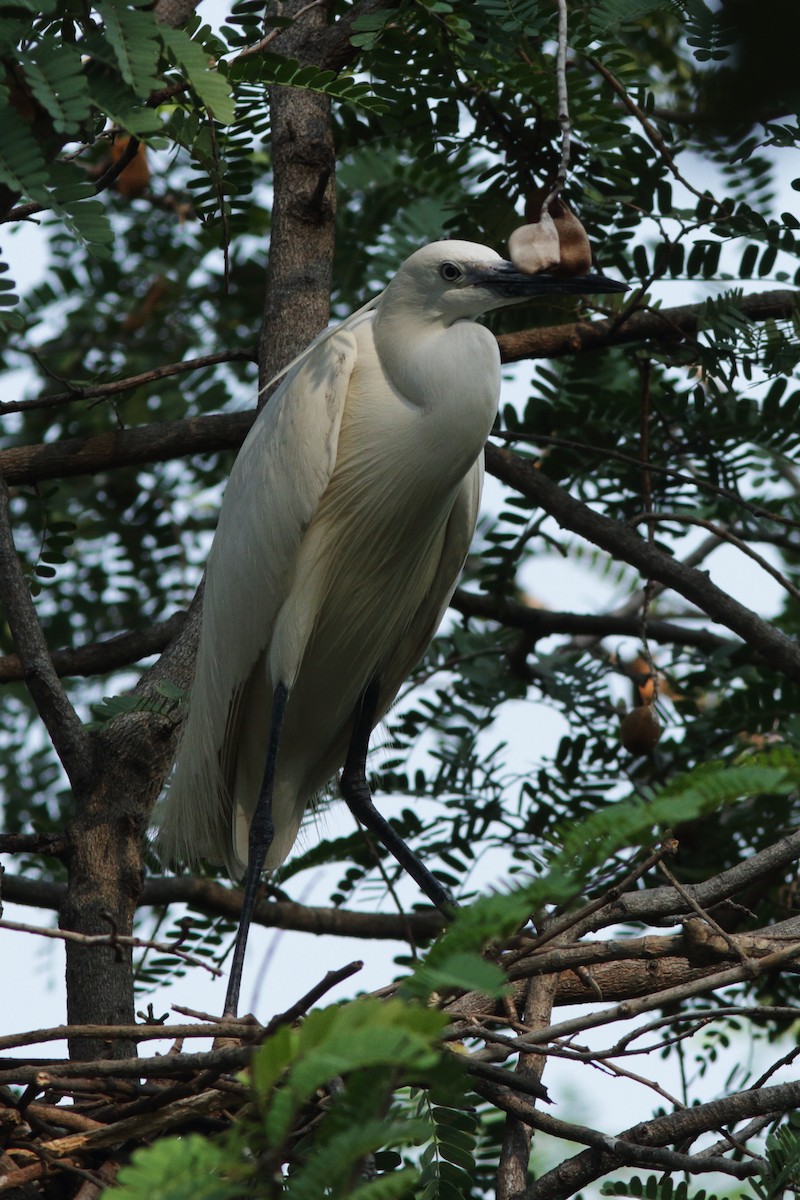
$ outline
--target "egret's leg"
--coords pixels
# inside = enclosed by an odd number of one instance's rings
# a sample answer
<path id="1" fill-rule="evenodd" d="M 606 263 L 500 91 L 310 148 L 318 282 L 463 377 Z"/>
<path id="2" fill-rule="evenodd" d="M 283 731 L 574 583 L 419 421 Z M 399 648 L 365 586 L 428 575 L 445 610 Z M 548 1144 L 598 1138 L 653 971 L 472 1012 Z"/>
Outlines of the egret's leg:
<path id="1" fill-rule="evenodd" d="M 374 680 L 365 691 L 355 723 L 346 760 L 340 781 L 341 792 L 355 818 L 380 840 L 384 846 L 416 882 L 424 893 L 445 916 L 451 917 L 458 907 L 449 889 L 439 882 L 377 810 L 373 802 L 366 775 L 366 761 L 369 739 L 373 727 L 379 692 L 379 684 Z"/>
<path id="2" fill-rule="evenodd" d="M 249 830 L 247 867 L 244 882 L 244 896 L 225 1002 L 224 1017 L 237 1016 L 245 951 L 257 893 L 265 860 L 274 837 L 274 825 L 272 813 L 273 790 L 279 742 L 289 694 L 287 686 L 281 682 L 274 688 L 266 764 L 258 799 Z"/>

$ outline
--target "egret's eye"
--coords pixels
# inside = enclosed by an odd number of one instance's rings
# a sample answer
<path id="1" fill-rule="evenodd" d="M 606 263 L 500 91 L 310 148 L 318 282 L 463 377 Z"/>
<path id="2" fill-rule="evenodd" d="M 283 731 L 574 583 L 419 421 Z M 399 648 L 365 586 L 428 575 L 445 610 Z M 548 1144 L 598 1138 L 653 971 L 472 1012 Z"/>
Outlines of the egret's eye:
<path id="1" fill-rule="evenodd" d="M 446 261 L 440 265 L 439 271 L 441 278 L 448 283 L 454 283 L 462 277 L 462 271 L 456 263 L 450 261 Z"/>

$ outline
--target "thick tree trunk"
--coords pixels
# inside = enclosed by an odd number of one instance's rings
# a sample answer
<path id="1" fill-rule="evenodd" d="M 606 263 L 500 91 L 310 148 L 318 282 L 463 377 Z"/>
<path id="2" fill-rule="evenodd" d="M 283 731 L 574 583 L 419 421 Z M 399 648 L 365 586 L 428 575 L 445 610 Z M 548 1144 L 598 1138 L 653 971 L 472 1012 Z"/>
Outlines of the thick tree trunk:
<path id="1" fill-rule="evenodd" d="M 70 826 L 67 895 L 60 912 L 60 927 L 86 934 L 130 934 L 143 882 L 145 834 L 150 815 L 172 761 L 178 729 L 176 722 L 166 717 L 144 712 L 118 717 L 93 736 L 94 788 L 76 804 L 76 815 Z M 88 947 L 66 942 L 67 1019 L 70 1024 L 135 1024 L 132 958 L 129 948 Z M 137 686 L 138 695 L 151 695 L 160 679 L 168 678 L 185 688 L 191 679 L 199 625 L 200 592 L 179 635 Z M 128 1058 L 138 1053 L 135 1042 L 74 1039 L 69 1045 L 72 1059 Z"/>
<path id="2" fill-rule="evenodd" d="M 274 193 L 265 305 L 259 345 L 259 377 L 261 389 L 328 324 L 335 231 L 335 154 L 329 99 L 295 88 L 272 87 L 270 91 Z M 326 19 L 322 8 L 308 12 L 278 40 L 277 49 L 290 56 L 300 53 L 300 43 L 308 37 L 310 25 L 324 26 Z M 302 4 L 294 0 L 282 8 L 282 15 L 291 16 Z"/>
<path id="3" fill-rule="evenodd" d="M 143 879 L 142 844 L 148 812 L 141 798 L 147 794 L 151 765 L 145 754 L 142 722 L 125 721 L 140 728 L 116 729 L 113 738 L 99 736 L 96 747 L 96 787 L 78 806 L 70 831 L 67 898 L 60 915 L 61 928 L 88 934 L 130 934 Z M 131 951 L 128 947 L 98 947 L 66 942 L 67 1017 L 69 1024 L 135 1024 Z M 84 1060 L 105 1057 L 129 1057 L 136 1053 L 135 1043 L 77 1039 L 70 1042 L 70 1057 Z"/>

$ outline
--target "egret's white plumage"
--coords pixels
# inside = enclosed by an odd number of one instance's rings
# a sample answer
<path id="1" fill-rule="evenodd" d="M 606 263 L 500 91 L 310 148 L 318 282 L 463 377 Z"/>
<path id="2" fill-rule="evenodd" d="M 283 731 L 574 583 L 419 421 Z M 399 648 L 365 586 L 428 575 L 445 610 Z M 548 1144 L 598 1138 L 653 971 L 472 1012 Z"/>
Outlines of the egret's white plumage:
<path id="1" fill-rule="evenodd" d="M 222 861 L 237 878 L 247 865 L 249 825 L 262 784 L 274 689 L 280 681 L 289 692 L 277 755 L 272 805 L 275 832 L 265 865 L 279 865 L 293 846 L 308 801 L 344 761 L 360 700 L 373 680 L 381 684 L 375 720 L 380 719 L 435 632 L 455 586 L 474 531 L 481 489 L 483 448 L 496 414 L 500 385 L 500 361 L 495 337 L 472 319 L 537 291 L 492 250 L 469 242 L 449 241 L 426 246 L 409 257 L 377 300 L 319 339 L 296 361 L 250 431 L 231 473 L 208 566 L 200 643 L 188 715 L 161 829 L 160 846 L 165 859 Z M 555 285 L 548 290 L 613 290 Z"/>
<path id="2" fill-rule="evenodd" d="M 482 450 L 496 413 L 500 382 L 497 343 L 488 331 L 465 321 L 492 304 L 488 296 L 462 295 L 441 303 L 450 288 L 437 272 L 441 261 L 485 264 L 501 258 L 481 246 L 447 241 L 418 251 L 385 290 L 376 307 L 319 342 L 294 366 L 251 430 L 232 470 L 208 564 L 202 630 L 189 711 L 159 839 L 164 857 L 222 862 L 238 878 L 246 867 L 248 826 L 262 781 L 274 683 L 283 678 L 290 691 L 272 800 L 276 834 L 265 865 L 277 866 L 292 849 L 308 801 L 344 761 L 357 704 L 371 678 L 381 678 L 380 718 L 437 629 L 460 572 L 476 522 L 482 477 Z"/>

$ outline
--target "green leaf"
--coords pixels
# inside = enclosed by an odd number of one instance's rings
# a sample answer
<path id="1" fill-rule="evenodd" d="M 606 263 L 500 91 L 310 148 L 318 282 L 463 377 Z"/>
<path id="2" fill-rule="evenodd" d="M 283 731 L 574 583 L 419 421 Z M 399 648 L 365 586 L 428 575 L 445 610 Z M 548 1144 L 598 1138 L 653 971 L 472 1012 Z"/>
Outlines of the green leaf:
<path id="1" fill-rule="evenodd" d="M 89 116 L 92 110 L 91 98 L 80 54 L 75 47 L 63 42 L 56 44 L 49 40 L 41 42 L 35 52 L 35 57 L 24 61 L 24 74 L 34 96 L 53 119 L 54 129 L 64 133 L 75 133 L 79 124 Z"/>
<path id="2" fill-rule="evenodd" d="M 9 102 L 6 88 L 0 85 L 0 181 L 6 184 L 11 190 L 40 203 L 49 204 L 50 198 L 47 188 L 47 168 L 42 150 L 28 126 Z"/>
<path id="3" fill-rule="evenodd" d="M 267 52 L 256 56 L 237 60 L 229 64 L 229 77 L 235 81 L 255 81 L 299 88 L 331 97 L 375 113 L 386 112 L 389 102 L 375 95 L 373 87 L 368 83 L 354 81 L 350 75 L 300 64 L 295 60 Z"/>
<path id="4" fill-rule="evenodd" d="M 93 64 L 87 72 L 87 84 L 92 98 L 102 113 L 111 121 L 122 129 L 135 136 L 140 137 L 161 133 L 163 129 L 163 123 L 156 111 L 142 103 L 139 96 L 118 76 L 99 64 Z"/>
<path id="5" fill-rule="evenodd" d="M 168 55 L 183 68 L 189 81 L 211 116 L 223 124 L 228 124 L 235 119 L 235 102 L 227 79 L 213 62 L 201 44 L 192 38 L 182 29 L 172 29 L 162 25 L 160 29 L 160 36 Z"/>
<path id="6" fill-rule="evenodd" d="M 145 97 L 159 85 L 156 70 L 160 47 L 160 26 L 151 12 L 127 5 L 123 0 L 98 0 L 97 8 L 102 18 L 107 38 L 112 47 L 123 78 L 140 98 Z"/>
<path id="7" fill-rule="evenodd" d="M 478 954 L 461 951 L 456 951 L 441 959 L 437 955 L 432 965 L 428 966 L 430 958 L 425 961 L 403 985 L 404 992 L 425 999 L 434 993 L 456 991 L 479 991 L 491 997 L 502 996 L 507 989 L 505 976 L 501 969 Z"/>
<path id="8" fill-rule="evenodd" d="M 197 1133 L 179 1138 L 162 1138 L 149 1147 L 135 1150 L 130 1163 L 120 1169 L 114 1191 L 119 1200 L 231 1200 L 241 1193 L 241 1188 L 224 1177 L 225 1169 L 230 1167 L 231 1156 L 221 1141 L 214 1141 Z"/>

